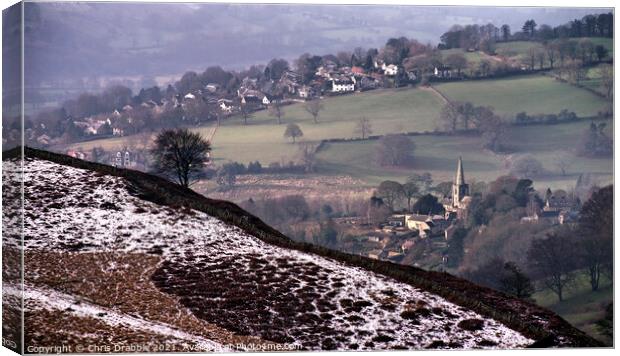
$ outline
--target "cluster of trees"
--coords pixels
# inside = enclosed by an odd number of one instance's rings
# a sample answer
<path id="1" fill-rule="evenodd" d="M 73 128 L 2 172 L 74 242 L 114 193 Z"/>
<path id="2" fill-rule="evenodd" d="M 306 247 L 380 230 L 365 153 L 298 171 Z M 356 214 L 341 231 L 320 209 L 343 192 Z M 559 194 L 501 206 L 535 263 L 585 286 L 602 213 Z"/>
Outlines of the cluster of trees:
<path id="1" fill-rule="evenodd" d="M 120 85 L 112 85 L 99 94 L 82 93 L 78 98 L 65 101 L 62 106 L 67 114 L 76 118 L 80 118 L 121 109 L 126 105 L 141 103 L 143 99 L 139 96 L 133 96 L 131 88 Z M 146 95 L 143 90 L 142 94 Z"/>
<path id="2" fill-rule="evenodd" d="M 578 224 L 574 226 L 569 226 L 548 234 L 544 238 L 533 241 L 529 250 L 528 256 L 531 262 L 530 268 L 532 275 L 557 295 L 559 300 L 562 301 L 566 291 L 574 281 L 577 274 L 582 273 L 587 276 L 592 291 L 597 291 L 600 286 L 601 276 L 605 275 L 610 279 L 613 272 L 613 186 L 608 186 L 593 193 L 590 199 L 583 204 Z"/>
<path id="3" fill-rule="evenodd" d="M 452 26 L 449 30 L 440 37 L 441 42 L 440 47 L 441 49 L 462 48 L 468 50 L 480 50 L 489 54 L 495 54 L 495 42 L 500 39 L 500 29 L 490 23 L 486 25 L 465 25 L 467 26 L 456 25 Z"/>
<path id="4" fill-rule="evenodd" d="M 608 133 L 608 129 L 606 123 L 603 122 L 598 124 L 592 122 L 588 128 L 584 132 L 578 146 L 578 154 L 589 157 L 609 157 L 613 155 L 613 144 L 612 133 Z"/>
<path id="5" fill-rule="evenodd" d="M 415 148 L 415 145 L 410 138 L 402 134 L 388 134 L 381 137 L 376 148 L 376 158 L 378 163 L 382 166 L 403 166 L 411 162 L 413 152 Z"/>
<path id="6" fill-rule="evenodd" d="M 440 120 L 445 130 L 452 133 L 459 131 L 475 130 L 482 136 L 483 148 L 491 150 L 494 152 L 499 152 L 503 150 L 506 127 L 506 123 L 495 113 L 492 107 L 476 106 L 469 102 L 448 102 L 442 109 L 440 116 Z"/>
<path id="7" fill-rule="evenodd" d="M 494 54 L 496 42 L 518 40 L 525 40 L 548 41 L 553 39 L 575 37 L 613 37 L 613 13 L 594 15 L 587 15 L 580 19 L 576 19 L 566 24 L 554 27 L 543 24 L 539 26 L 533 18 L 525 21 L 520 31 L 513 33 L 509 25 L 503 24 L 499 28 L 490 23 L 486 25 L 469 25 L 465 26 L 455 25 L 448 31 L 441 36 L 440 48 L 461 48 L 471 50 L 481 50 L 490 54 Z"/>
<path id="8" fill-rule="evenodd" d="M 398 209 L 404 201 L 406 204 L 406 211 L 422 211 L 426 213 L 430 211 L 433 213 L 441 213 L 444 207 L 438 203 L 437 198 L 430 194 L 431 190 L 432 180 L 430 173 L 424 173 L 422 174 L 414 174 L 409 177 L 406 182 L 402 184 L 395 181 L 387 180 L 380 183 L 374 194 L 374 199 L 380 200 L 379 205 L 384 205 L 389 209 L 390 213 Z M 415 203 L 412 206 L 413 199 L 416 199 Z"/>
<path id="9" fill-rule="evenodd" d="M 587 276 L 593 291 L 599 289 L 601 276 L 611 276 L 613 260 L 613 186 L 593 189 L 589 198 L 583 205 L 577 222 L 557 226 L 542 224 L 522 224 L 520 218 L 542 206 L 543 202 L 533 188 L 531 180 L 505 176 L 490 183 L 483 194 L 474 193 L 465 221 L 455 233 L 448 249 L 449 266 L 460 270 L 461 275 L 478 283 L 527 299 L 534 291 L 533 286 L 547 288 L 556 294 L 561 301 L 564 297 L 566 289 L 571 287 L 577 275 L 582 274 Z M 569 195 L 563 191 L 555 191 L 554 196 Z M 469 252 L 464 254 L 466 248 Z"/>
<path id="10" fill-rule="evenodd" d="M 338 215 L 330 204 L 325 203 L 320 205 L 309 203 L 303 195 L 288 195 L 282 197 L 258 199 L 259 200 L 249 199 L 241 203 L 241 207 L 259 217 L 270 225 L 275 227 L 287 235 L 297 240 L 303 241 L 310 239 L 313 243 L 333 248 L 335 248 L 342 235 L 332 218 Z"/>
<path id="11" fill-rule="evenodd" d="M 535 290 L 533 283 L 524 271 L 515 263 L 511 261 L 506 262 L 500 258 L 495 258 L 473 271 L 467 271 L 464 275 L 464 277 L 478 284 L 486 286 L 495 289 L 522 299 L 530 299 Z"/>
<path id="12" fill-rule="evenodd" d="M 540 124 L 554 124 L 562 122 L 570 122 L 579 119 L 575 112 L 569 111 L 565 109 L 557 114 L 544 114 L 528 115 L 527 112 L 522 112 L 518 113 L 515 117 L 515 124 L 519 125 Z"/>

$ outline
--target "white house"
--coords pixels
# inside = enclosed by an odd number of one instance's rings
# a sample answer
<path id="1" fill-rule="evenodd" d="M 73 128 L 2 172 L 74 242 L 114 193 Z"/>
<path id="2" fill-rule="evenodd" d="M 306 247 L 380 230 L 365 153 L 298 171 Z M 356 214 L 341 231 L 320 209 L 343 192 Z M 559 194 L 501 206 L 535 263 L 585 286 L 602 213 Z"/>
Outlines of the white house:
<path id="1" fill-rule="evenodd" d="M 353 78 L 350 80 L 348 79 L 332 80 L 332 92 L 336 93 L 343 92 L 353 92 L 355 89 L 355 79 Z"/>
<path id="2" fill-rule="evenodd" d="M 228 99 L 219 99 L 218 102 L 220 107 L 222 111 L 229 113 L 232 112 L 233 106 L 233 101 Z"/>
<path id="3" fill-rule="evenodd" d="M 394 76 L 398 74 L 398 66 L 393 64 L 387 65 L 384 63 L 382 67 L 383 70 L 385 75 L 390 76 Z"/>

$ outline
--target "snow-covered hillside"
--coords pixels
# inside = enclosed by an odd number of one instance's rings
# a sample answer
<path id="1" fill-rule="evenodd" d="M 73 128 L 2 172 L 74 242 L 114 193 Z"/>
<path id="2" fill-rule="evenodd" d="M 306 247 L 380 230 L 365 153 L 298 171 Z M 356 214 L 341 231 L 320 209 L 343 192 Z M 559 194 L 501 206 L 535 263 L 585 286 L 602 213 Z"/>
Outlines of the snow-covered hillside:
<path id="1" fill-rule="evenodd" d="M 198 318 L 239 335 L 248 335 L 275 342 L 291 344 L 307 349 L 336 349 L 513 348 L 525 347 L 534 341 L 496 321 L 485 317 L 408 284 L 327 258 L 271 245 L 200 211 L 158 205 L 131 194 L 130 183 L 124 179 L 37 159 L 26 159 L 25 164 L 25 229 L 24 250 L 74 254 L 108 252 L 143 253 L 160 257 L 162 261 L 151 280 L 159 290 L 178 299 L 180 303 Z M 79 301 L 63 293 L 26 284 L 25 303 L 29 311 L 54 310 L 81 316 L 97 317 L 97 305 L 74 305 Z M 110 325 L 149 331 L 168 332 L 180 339 L 191 340 L 191 333 L 125 315 L 119 310 L 108 310 L 100 321 Z M 17 217 L 3 214 L 4 226 L 14 224 Z M 16 162 L 4 161 L 4 171 L 14 170 Z M 4 243 L 18 248 L 20 241 L 14 239 Z M 207 346 L 211 341 L 196 337 Z"/>

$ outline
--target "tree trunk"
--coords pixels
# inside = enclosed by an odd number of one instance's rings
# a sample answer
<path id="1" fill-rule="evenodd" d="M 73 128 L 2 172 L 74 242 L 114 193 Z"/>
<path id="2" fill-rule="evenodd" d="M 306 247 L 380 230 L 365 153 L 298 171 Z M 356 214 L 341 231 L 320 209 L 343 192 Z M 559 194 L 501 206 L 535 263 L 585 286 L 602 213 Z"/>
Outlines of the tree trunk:
<path id="1" fill-rule="evenodd" d="M 594 266 L 590 267 L 590 276 L 591 290 L 593 291 L 597 291 L 599 287 L 600 273 L 600 268 L 597 266 Z"/>

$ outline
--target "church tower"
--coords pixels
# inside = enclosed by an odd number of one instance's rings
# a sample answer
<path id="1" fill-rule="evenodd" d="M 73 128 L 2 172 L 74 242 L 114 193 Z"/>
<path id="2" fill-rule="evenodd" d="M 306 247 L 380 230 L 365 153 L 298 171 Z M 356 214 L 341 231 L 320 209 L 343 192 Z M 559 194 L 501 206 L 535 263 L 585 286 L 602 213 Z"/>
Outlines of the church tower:
<path id="1" fill-rule="evenodd" d="M 457 168 L 454 182 L 452 186 L 452 206 L 455 208 L 461 208 L 461 202 L 464 197 L 469 196 L 469 185 L 465 181 L 462 159 L 462 157 L 459 157 L 457 165 Z"/>

